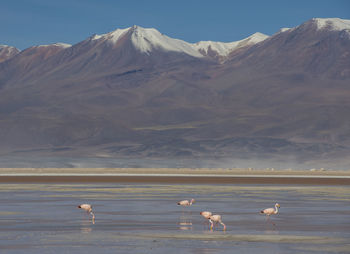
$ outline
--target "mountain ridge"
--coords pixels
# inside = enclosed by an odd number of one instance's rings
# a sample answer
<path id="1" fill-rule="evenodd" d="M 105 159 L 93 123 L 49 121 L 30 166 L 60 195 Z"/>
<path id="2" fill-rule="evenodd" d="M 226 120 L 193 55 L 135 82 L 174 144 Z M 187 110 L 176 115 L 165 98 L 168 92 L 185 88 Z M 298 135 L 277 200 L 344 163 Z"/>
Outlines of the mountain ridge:
<path id="1" fill-rule="evenodd" d="M 116 34 L 94 35 L 74 45 L 51 45 L 26 49 L 0 64 L 0 115 L 1 119 L 0 138 L 4 141 L 0 145 L 0 154 L 5 155 L 98 157 L 101 153 L 110 158 L 145 158 L 226 161 L 243 161 L 269 161 L 280 164 L 290 162 L 310 166 L 324 163 L 331 167 L 349 167 L 350 135 L 349 129 L 350 95 L 349 89 L 350 69 L 350 41 L 347 29 L 334 29 L 328 23 L 319 30 L 315 20 L 310 20 L 296 27 L 284 30 L 253 44 L 244 43 L 226 55 L 224 59 L 209 50 L 197 57 L 174 50 L 165 50 L 143 40 L 145 53 L 135 47 L 132 37 L 134 31 L 120 31 Z M 156 37 L 155 42 L 164 36 L 151 32 Z M 139 31 L 140 41 L 146 37 Z M 174 45 L 172 40 L 165 48 Z"/>
<path id="2" fill-rule="evenodd" d="M 153 28 L 145 28 L 135 25 L 134 26 L 122 29 L 118 29 L 102 35 L 95 34 L 82 41 L 77 43 L 78 44 L 88 41 L 105 41 L 113 45 L 118 44 L 118 40 L 129 33 L 131 34 L 131 38 L 134 46 L 143 53 L 148 54 L 152 51 L 152 48 L 160 48 L 165 51 L 171 51 L 183 53 L 196 57 L 203 57 L 208 56 L 209 47 L 211 47 L 211 51 L 215 51 L 219 55 L 225 57 L 237 47 L 237 44 L 243 44 L 245 41 L 251 45 L 259 42 L 267 38 L 268 36 L 258 32 L 248 37 L 238 41 L 229 42 L 207 41 L 200 41 L 196 43 L 191 43 L 178 39 L 171 38 L 161 33 L 157 30 Z M 29 48 L 38 47 L 42 47 L 59 46 L 63 48 L 71 47 L 72 45 L 64 43 L 53 43 L 53 44 L 33 46 Z M 201 51 L 205 51 L 204 55 Z"/>

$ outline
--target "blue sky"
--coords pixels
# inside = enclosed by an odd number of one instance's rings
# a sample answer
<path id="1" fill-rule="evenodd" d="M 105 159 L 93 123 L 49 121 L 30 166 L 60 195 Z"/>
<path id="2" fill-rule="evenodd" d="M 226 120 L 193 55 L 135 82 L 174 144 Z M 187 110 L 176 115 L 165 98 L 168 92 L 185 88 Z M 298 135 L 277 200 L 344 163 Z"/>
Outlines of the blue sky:
<path id="1" fill-rule="evenodd" d="M 226 42 L 240 40 L 256 32 L 260 32 L 270 35 L 276 32 L 283 27 L 294 27 L 314 17 L 337 17 L 350 20 L 350 1 L 346 0 L 275 0 L 267 1 L 247 0 L 243 1 L 225 0 L 129 0 L 7 0 L 0 0 L 0 44 L 10 45 L 22 49 L 35 45 L 63 42 L 73 44 L 85 39 L 93 34 L 100 34 L 112 31 L 118 28 L 126 28 L 135 24 L 144 27 L 152 27 L 169 36 L 191 42 L 196 42 L 202 40 L 222 41 Z"/>

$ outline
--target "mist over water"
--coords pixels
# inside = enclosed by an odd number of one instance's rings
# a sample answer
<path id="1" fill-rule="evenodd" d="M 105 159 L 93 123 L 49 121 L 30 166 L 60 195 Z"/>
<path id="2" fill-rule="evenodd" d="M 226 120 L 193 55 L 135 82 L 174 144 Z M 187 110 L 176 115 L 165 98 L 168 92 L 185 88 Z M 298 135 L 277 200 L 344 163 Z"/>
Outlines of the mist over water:
<path id="1" fill-rule="evenodd" d="M 349 206 L 350 186 L 300 186 L 236 185 L 207 185 L 197 184 L 193 185 L 165 184 L 0 184 L 0 245 L 1 253 L 87 253 L 138 253 L 272 253 L 347 253 L 350 248 L 350 211 Z M 205 209 L 221 215 L 228 231 L 223 232 L 220 224 L 210 232 L 207 222 L 199 213 Z M 280 213 L 267 220 L 264 215 L 258 214 L 261 209 L 273 206 L 275 202 L 281 203 Z M 97 220 L 92 224 L 91 217 L 76 206 L 82 203 L 91 203 Z M 184 208 L 176 205 L 179 200 L 195 198 L 197 202 L 192 206 Z"/>

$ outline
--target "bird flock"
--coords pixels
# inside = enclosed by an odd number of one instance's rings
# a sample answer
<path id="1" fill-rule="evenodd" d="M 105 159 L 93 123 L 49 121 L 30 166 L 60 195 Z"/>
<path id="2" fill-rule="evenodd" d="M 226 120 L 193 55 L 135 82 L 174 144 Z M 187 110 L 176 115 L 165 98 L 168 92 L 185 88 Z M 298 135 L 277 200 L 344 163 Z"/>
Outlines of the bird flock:
<path id="1" fill-rule="evenodd" d="M 212 231 L 215 225 L 220 224 L 223 226 L 223 231 L 226 231 L 226 226 L 222 221 L 222 216 L 219 214 L 213 214 L 212 212 L 208 211 L 203 211 L 199 214 L 209 221 L 210 229 Z M 277 202 L 274 208 L 267 208 L 263 210 L 260 211 L 261 214 L 264 214 L 269 218 L 271 215 L 278 214 L 280 206 Z M 85 211 L 92 216 L 92 223 L 95 224 L 95 216 L 92 210 L 92 205 L 90 204 L 82 204 L 77 207 Z M 184 200 L 177 202 L 177 205 L 184 207 L 191 206 L 196 202 L 194 198 L 190 200 Z"/>

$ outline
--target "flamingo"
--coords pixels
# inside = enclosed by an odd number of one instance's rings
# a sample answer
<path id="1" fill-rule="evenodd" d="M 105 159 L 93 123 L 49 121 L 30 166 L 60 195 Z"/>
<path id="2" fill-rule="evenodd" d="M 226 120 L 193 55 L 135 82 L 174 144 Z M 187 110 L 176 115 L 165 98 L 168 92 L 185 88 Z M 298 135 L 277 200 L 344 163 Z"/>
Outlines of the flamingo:
<path id="1" fill-rule="evenodd" d="M 186 206 L 190 206 L 195 203 L 195 200 L 193 199 L 190 200 L 192 201 L 187 200 L 183 200 L 177 203 L 177 205 L 180 205 L 184 207 Z"/>
<path id="2" fill-rule="evenodd" d="M 278 212 L 278 208 L 280 208 L 280 206 L 277 202 L 275 205 L 275 208 L 267 208 L 263 210 L 260 211 L 261 214 L 266 214 L 268 216 L 275 214 L 279 213 Z"/>
<path id="3" fill-rule="evenodd" d="M 95 217 L 95 216 L 93 212 L 92 211 L 92 205 L 88 204 L 82 204 L 77 207 L 86 211 L 86 212 L 91 214 L 92 216 L 92 221 L 94 225 Z"/>
<path id="4" fill-rule="evenodd" d="M 200 216 L 201 214 L 205 219 L 209 220 L 210 216 L 212 216 L 212 212 L 207 211 L 204 211 L 200 212 Z M 209 227 L 209 222 L 208 225 Z"/>
<path id="5" fill-rule="evenodd" d="M 221 215 L 215 214 L 216 215 L 212 215 L 209 217 L 209 221 L 211 225 L 210 228 L 212 230 L 214 225 L 214 221 L 217 225 L 217 223 L 220 223 L 223 227 L 224 232 L 226 229 L 226 225 L 222 222 L 221 217 Z"/>

